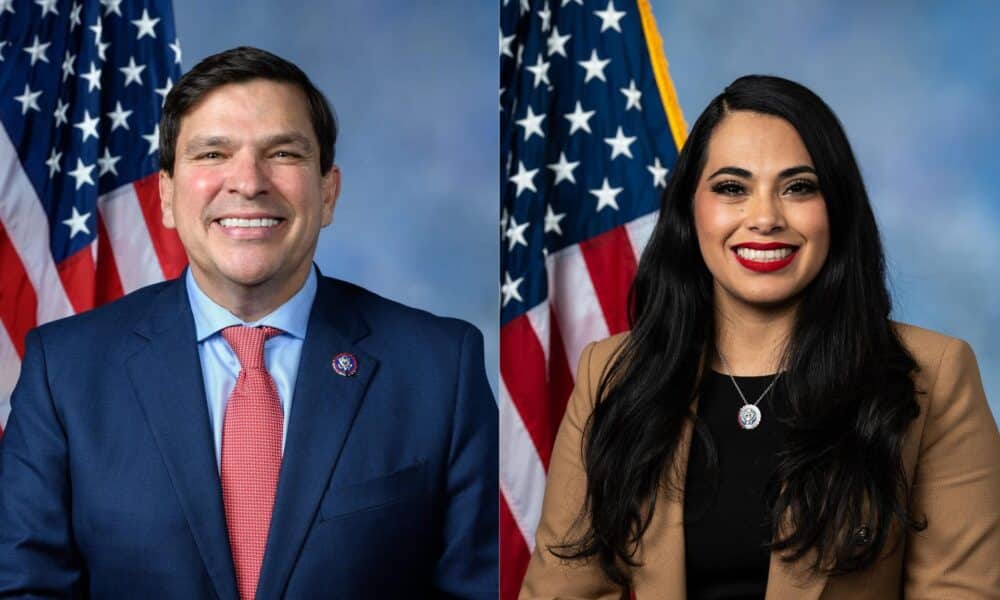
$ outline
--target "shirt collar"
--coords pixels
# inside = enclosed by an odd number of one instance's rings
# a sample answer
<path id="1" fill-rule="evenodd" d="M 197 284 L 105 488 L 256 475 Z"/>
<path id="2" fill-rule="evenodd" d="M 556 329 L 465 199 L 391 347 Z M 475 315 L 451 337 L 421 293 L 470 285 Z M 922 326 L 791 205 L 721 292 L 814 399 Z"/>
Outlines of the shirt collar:
<path id="1" fill-rule="evenodd" d="M 185 277 L 186 289 L 195 324 L 197 343 L 201 342 L 228 326 L 241 325 L 254 327 L 264 325 L 277 328 L 288 334 L 300 339 L 305 338 L 310 313 L 318 285 L 315 269 L 310 269 L 309 274 L 302 288 L 283 304 L 269 314 L 254 322 L 245 322 L 209 298 L 200 288 L 194 278 L 190 268 L 187 268 Z"/>

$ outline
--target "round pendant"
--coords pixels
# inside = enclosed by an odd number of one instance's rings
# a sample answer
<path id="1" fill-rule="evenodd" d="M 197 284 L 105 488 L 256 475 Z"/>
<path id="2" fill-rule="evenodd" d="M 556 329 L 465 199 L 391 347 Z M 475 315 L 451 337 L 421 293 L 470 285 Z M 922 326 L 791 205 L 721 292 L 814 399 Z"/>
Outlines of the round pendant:
<path id="1" fill-rule="evenodd" d="M 746 404 L 739 410 L 738 417 L 738 422 L 741 428 L 748 430 L 754 429 L 760 424 L 762 417 L 760 409 L 756 406 L 751 404 Z"/>

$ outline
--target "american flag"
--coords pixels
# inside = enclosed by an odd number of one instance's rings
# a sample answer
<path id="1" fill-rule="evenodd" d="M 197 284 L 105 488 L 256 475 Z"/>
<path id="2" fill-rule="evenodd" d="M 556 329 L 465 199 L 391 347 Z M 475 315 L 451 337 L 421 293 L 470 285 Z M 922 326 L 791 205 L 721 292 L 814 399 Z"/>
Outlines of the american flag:
<path id="1" fill-rule="evenodd" d="M 0 0 L 0 323 L 0 425 L 7 423 L 10 395 L 19 372 L 26 332 L 38 324 L 84 311 L 153 282 L 178 276 L 187 261 L 175 232 L 162 228 L 157 186 L 159 121 L 165 96 L 180 75 L 181 53 L 169 0 Z"/>
<path id="2" fill-rule="evenodd" d="M 585 344 L 627 329 L 627 293 L 641 252 L 653 228 L 660 197 L 686 132 L 649 4 L 644 0 L 503 0 L 499 38 L 501 71 L 501 319 L 500 386 L 501 450 L 501 599 L 515 599 L 533 545 L 553 441 L 574 383 L 576 362 Z"/>

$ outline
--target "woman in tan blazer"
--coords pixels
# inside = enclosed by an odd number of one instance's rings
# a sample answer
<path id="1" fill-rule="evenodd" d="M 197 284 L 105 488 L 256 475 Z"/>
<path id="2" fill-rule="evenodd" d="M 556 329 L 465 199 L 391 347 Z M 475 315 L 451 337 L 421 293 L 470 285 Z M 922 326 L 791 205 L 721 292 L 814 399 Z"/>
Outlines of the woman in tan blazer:
<path id="1" fill-rule="evenodd" d="M 671 174 L 656 229 L 642 257 L 632 291 L 631 331 L 588 346 L 582 354 L 575 388 L 554 446 L 536 543 L 520 598 L 762 598 L 770 599 L 1000 598 L 1000 441 L 971 348 L 963 341 L 892 321 L 880 240 L 865 188 L 845 134 L 830 108 L 800 84 L 774 77 L 748 76 L 733 82 L 698 118 Z"/>

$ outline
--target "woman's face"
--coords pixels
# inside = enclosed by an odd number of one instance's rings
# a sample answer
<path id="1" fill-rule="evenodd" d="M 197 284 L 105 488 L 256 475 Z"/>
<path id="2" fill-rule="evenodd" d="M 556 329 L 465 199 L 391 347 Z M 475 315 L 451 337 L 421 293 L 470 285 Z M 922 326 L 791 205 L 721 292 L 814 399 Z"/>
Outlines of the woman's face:
<path id="1" fill-rule="evenodd" d="M 828 254 L 830 237 L 826 207 L 811 158 L 796 130 L 782 118 L 749 111 L 735 111 L 728 114 L 715 128 L 708 145 L 706 163 L 694 195 L 694 219 L 701 254 L 714 279 L 716 303 L 721 306 L 742 305 L 758 308 L 774 308 L 793 302 L 819 272 Z"/>

